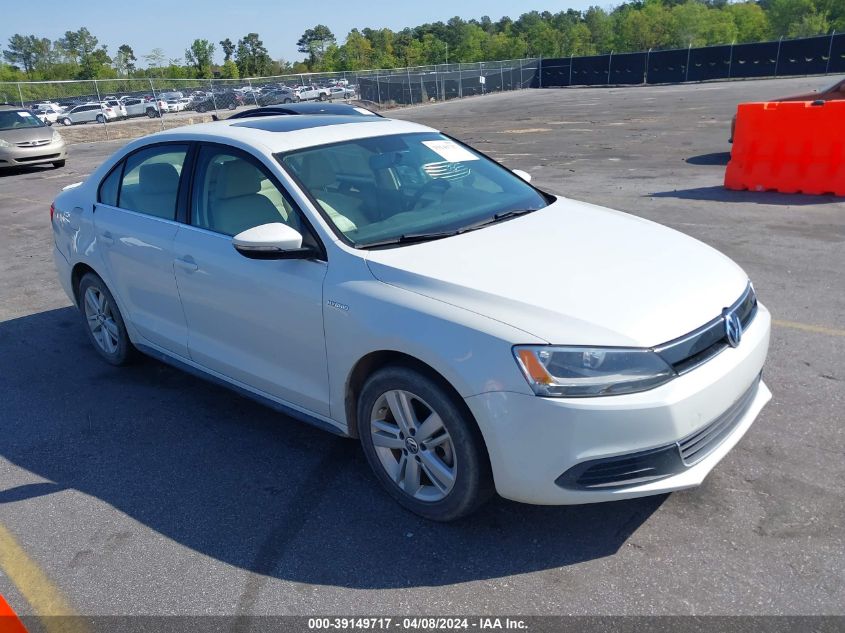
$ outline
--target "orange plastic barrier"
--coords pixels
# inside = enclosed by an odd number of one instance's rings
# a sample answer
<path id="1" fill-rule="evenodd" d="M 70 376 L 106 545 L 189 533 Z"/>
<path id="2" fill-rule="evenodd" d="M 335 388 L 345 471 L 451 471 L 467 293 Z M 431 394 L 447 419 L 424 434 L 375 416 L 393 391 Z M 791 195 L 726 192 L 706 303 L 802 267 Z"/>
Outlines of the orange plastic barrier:
<path id="1" fill-rule="evenodd" d="M 729 189 L 760 191 L 774 190 L 784 193 L 829 194 L 845 196 L 845 101 L 830 101 L 825 103 L 801 102 L 780 102 L 739 104 L 731 158 L 725 173 L 725 187 Z"/>
<path id="2" fill-rule="evenodd" d="M 0 597 L 0 633 L 27 633 L 26 629 L 17 616 L 5 600 L 1 594 Z"/>

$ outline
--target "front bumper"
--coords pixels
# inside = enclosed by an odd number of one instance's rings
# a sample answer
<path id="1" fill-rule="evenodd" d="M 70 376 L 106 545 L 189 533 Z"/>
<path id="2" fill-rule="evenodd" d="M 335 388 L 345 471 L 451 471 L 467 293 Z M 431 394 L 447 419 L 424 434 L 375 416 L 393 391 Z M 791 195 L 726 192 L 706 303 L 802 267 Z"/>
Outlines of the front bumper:
<path id="1" fill-rule="evenodd" d="M 771 318 L 764 306 L 758 303 L 758 312 L 738 347 L 726 349 L 699 367 L 658 388 L 640 393 L 598 398 L 546 398 L 511 392 L 492 392 L 469 397 L 466 401 L 483 433 L 490 458 L 497 490 L 504 497 L 522 502 L 548 505 L 588 503 L 665 493 L 698 485 L 742 437 L 771 397 L 770 391 L 759 378 L 768 350 Z M 670 463 L 663 459 L 661 476 L 627 484 L 591 488 L 574 484 L 576 477 L 563 475 L 578 473 L 578 466 L 599 460 L 666 449 L 695 436 L 710 425 L 719 421 L 738 403 L 742 404 L 732 417 L 730 427 L 694 460 Z"/>
<path id="2" fill-rule="evenodd" d="M 64 140 L 59 140 L 48 144 L 35 147 L 20 147 L 16 146 L 0 148 L 0 168 L 22 167 L 56 162 L 66 159 L 67 152 Z"/>

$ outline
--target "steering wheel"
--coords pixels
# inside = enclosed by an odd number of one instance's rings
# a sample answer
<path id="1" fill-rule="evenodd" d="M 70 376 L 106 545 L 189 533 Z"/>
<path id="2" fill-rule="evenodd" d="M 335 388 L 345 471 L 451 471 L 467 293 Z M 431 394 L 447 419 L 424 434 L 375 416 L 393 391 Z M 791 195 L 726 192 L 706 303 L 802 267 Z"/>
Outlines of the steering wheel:
<path id="1" fill-rule="evenodd" d="M 407 210 L 413 210 L 419 203 L 424 195 L 430 191 L 440 189 L 441 196 L 451 187 L 451 183 L 447 180 L 440 178 L 436 178 L 429 181 L 422 186 L 418 190 L 411 199 Z"/>

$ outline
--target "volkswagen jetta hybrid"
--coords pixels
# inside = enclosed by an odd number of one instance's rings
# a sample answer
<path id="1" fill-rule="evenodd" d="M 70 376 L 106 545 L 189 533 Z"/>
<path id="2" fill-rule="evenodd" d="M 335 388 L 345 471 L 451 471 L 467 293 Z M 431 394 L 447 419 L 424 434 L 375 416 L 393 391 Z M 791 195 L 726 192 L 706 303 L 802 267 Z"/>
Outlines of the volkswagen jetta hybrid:
<path id="1" fill-rule="evenodd" d="M 130 143 L 97 168 L 85 182 L 61 192 L 51 210 L 58 278 L 82 315 L 93 347 L 109 364 L 124 365 L 138 351 L 206 377 L 296 418 L 359 440 L 377 479 L 398 502 L 426 518 L 449 521 L 470 513 L 492 494 L 533 504 L 580 504 L 656 494 L 696 486 L 743 436 L 771 395 L 760 377 L 769 341 L 770 314 L 757 300 L 747 275 L 727 257 L 690 237 L 637 217 L 549 194 L 529 184 L 528 174 L 512 172 L 471 148 L 432 129 L 414 123 L 371 117 L 302 115 L 213 122 L 159 133 Z"/>

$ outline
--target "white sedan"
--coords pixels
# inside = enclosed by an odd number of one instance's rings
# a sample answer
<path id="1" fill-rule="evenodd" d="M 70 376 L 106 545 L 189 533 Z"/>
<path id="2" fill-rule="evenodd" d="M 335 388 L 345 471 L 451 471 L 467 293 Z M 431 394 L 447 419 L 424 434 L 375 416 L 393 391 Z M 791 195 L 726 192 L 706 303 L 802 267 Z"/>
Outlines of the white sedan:
<path id="1" fill-rule="evenodd" d="M 400 504 L 427 518 L 448 521 L 470 513 L 492 494 L 535 504 L 579 504 L 663 493 L 697 485 L 742 437 L 772 395 L 760 378 L 769 343 L 770 317 L 742 270 L 724 255 L 689 237 L 644 219 L 549 194 L 529 184 L 528 174 L 512 172 L 469 147 L 422 125 L 373 117 L 299 115 L 220 121 L 162 132 L 127 144 L 81 183 L 60 193 L 53 206 L 54 258 L 62 285 L 81 313 L 93 348 L 109 363 L 122 366 L 139 351 L 216 381 L 300 420 L 358 439 L 379 481 Z"/>

